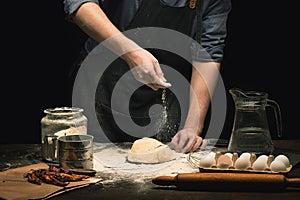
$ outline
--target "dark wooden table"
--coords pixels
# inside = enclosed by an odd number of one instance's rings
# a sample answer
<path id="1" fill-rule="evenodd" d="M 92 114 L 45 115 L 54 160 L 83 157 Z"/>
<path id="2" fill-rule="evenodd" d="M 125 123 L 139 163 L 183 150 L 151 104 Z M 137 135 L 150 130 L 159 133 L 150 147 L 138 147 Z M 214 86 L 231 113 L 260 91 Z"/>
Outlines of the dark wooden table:
<path id="1" fill-rule="evenodd" d="M 78 199 L 82 200 L 87 199 L 87 200 L 100 199 L 119 199 L 123 200 L 128 199 L 157 199 L 174 200 L 181 199 L 179 200 L 187 199 L 191 200 L 196 199 L 223 199 L 221 200 L 231 199 L 247 200 L 268 199 L 273 200 L 278 199 L 282 200 L 293 199 L 297 200 L 300 199 L 300 189 L 291 189 L 281 192 L 273 191 L 275 192 L 241 192 L 238 187 L 231 191 L 183 191 L 171 186 L 165 187 L 154 185 L 151 181 L 143 183 L 133 183 L 125 180 L 114 184 L 106 185 L 98 184 L 64 193 L 64 194 L 51 198 L 54 200 L 74 200 Z M 36 163 L 41 162 L 40 148 L 40 144 L 0 144 L 0 169 L 5 171 L 5 168 L 13 168 Z M 300 177 L 300 140 L 274 140 L 275 152 L 282 153 L 293 156 L 292 160 L 293 168 L 287 175 L 287 177 Z"/>

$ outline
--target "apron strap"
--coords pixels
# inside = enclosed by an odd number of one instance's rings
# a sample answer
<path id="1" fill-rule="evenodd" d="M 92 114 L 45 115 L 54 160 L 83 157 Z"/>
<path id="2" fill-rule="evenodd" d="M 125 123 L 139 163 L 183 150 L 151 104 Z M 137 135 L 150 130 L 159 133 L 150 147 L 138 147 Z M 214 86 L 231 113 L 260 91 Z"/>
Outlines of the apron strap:
<path id="1" fill-rule="evenodd" d="M 202 11 L 201 13 L 202 3 L 203 1 L 202 0 L 198 0 L 198 1 L 196 0 L 197 1 L 196 4 L 196 18 L 197 22 L 196 35 L 196 41 L 200 44 L 201 44 L 201 40 L 202 26 Z M 195 1 L 195 0 L 191 0 L 190 2 Z"/>

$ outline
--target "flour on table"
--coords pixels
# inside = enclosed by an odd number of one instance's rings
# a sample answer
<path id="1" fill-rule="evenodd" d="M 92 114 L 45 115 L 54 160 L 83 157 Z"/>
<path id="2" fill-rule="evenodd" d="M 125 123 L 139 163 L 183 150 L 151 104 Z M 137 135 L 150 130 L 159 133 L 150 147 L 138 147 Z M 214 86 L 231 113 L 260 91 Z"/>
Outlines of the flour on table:
<path id="1" fill-rule="evenodd" d="M 130 149 L 132 145 L 131 143 L 126 143 L 117 145 L 110 143 L 94 143 L 94 169 L 101 174 L 111 174 L 111 181 L 122 180 L 126 179 L 127 180 L 142 182 L 148 179 L 151 179 L 163 175 L 170 176 L 175 175 L 179 173 L 199 172 L 199 169 L 191 166 L 187 160 L 187 154 L 175 153 L 176 157 L 172 160 L 164 162 L 158 163 L 137 163 L 129 162 L 127 158 Z"/>

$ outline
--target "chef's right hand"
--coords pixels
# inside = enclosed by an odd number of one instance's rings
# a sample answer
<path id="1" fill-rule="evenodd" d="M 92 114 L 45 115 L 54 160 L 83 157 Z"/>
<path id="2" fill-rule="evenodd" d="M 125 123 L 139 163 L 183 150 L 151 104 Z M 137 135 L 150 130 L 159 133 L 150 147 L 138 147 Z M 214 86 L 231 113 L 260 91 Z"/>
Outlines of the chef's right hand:
<path id="1" fill-rule="evenodd" d="M 176 133 L 176 134 L 172 139 L 171 144 L 170 142 L 170 147 L 176 151 L 176 152 L 183 153 L 187 153 L 192 152 L 199 148 L 201 149 L 203 148 L 207 145 L 207 141 L 201 137 L 197 134 L 194 129 L 190 128 L 184 128 Z"/>
<path id="2" fill-rule="evenodd" d="M 122 56 L 122 57 L 128 64 L 131 69 L 131 71 L 136 79 L 137 80 L 142 83 L 145 84 L 151 88 L 156 91 L 160 88 L 167 88 L 171 86 L 171 84 L 167 82 L 166 78 L 165 78 L 158 61 L 151 53 L 146 50 L 141 48 L 137 50 L 131 51 L 123 55 Z"/>

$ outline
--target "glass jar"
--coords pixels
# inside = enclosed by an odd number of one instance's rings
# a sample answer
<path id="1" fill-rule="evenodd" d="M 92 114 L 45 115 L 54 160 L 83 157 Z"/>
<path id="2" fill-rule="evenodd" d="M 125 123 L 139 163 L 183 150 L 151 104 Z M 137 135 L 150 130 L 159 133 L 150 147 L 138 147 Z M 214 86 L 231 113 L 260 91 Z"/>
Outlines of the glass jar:
<path id="1" fill-rule="evenodd" d="M 44 110 L 45 116 L 41 120 L 41 132 L 42 154 L 42 158 L 47 161 L 58 162 L 58 157 L 57 159 L 58 151 L 58 138 L 61 136 L 76 134 L 80 134 L 87 135 L 87 120 L 86 116 L 84 116 L 82 108 L 70 107 L 58 107 L 56 108 L 49 108 Z"/>

